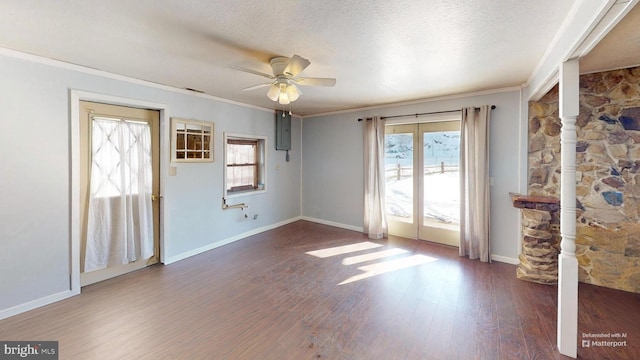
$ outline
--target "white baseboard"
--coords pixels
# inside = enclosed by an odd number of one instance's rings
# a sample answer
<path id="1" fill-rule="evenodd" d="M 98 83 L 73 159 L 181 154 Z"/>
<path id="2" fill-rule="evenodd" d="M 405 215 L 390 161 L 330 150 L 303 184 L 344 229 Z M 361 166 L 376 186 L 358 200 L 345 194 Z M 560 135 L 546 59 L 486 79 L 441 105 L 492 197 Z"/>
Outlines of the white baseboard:
<path id="1" fill-rule="evenodd" d="M 318 223 L 322 224 L 336 227 L 355 231 L 362 232 L 363 232 L 363 228 L 361 227 L 354 226 L 330 221 L 311 217 L 302 216 L 301 219 L 302 220 Z"/>
<path id="2" fill-rule="evenodd" d="M 245 238 L 254 235 L 277 228 L 302 219 L 299 215 L 293 218 L 269 225 L 251 230 L 216 242 L 185 252 L 166 258 L 163 263 L 167 265 L 202 253 L 231 243 Z"/>
<path id="3" fill-rule="evenodd" d="M 513 265 L 517 265 L 519 264 L 519 260 L 517 258 L 513 258 L 499 255 L 491 254 L 491 260 L 494 261 L 511 264 Z"/>
<path id="4" fill-rule="evenodd" d="M 35 309 L 58 301 L 66 299 L 79 294 L 79 292 L 68 290 L 62 292 L 46 296 L 42 298 L 31 301 L 2 310 L 0 310 L 0 320 L 5 319 L 12 316 Z"/>

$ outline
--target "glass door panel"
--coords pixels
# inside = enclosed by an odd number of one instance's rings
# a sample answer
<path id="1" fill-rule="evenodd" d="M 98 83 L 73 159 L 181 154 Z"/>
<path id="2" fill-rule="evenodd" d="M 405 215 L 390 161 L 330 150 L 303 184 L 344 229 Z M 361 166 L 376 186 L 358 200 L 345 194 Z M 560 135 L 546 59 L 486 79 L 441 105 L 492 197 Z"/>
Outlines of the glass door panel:
<path id="1" fill-rule="evenodd" d="M 395 125 L 385 127 L 385 178 L 386 208 L 389 225 L 389 232 L 395 235 L 413 238 L 417 238 L 417 223 L 416 218 L 417 208 L 415 199 L 416 189 L 415 169 L 418 165 L 417 158 L 414 154 L 417 135 L 417 125 Z"/>
<path id="2" fill-rule="evenodd" d="M 422 197 L 421 220 L 419 228 L 419 238 L 449 245 L 459 246 L 459 218 L 460 214 L 459 162 L 460 142 L 459 121 L 450 121 L 448 122 L 426 123 L 420 124 L 419 128 L 422 152 L 420 187 Z"/>

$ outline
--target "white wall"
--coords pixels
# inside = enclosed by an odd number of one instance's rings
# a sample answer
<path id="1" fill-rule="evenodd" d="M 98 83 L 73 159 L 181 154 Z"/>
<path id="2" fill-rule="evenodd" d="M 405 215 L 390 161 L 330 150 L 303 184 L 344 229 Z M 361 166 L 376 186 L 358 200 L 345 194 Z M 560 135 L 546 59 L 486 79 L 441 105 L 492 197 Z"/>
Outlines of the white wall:
<path id="1" fill-rule="evenodd" d="M 492 104 L 498 107 L 491 113 L 490 136 L 490 175 L 493 179 L 491 199 L 491 237 L 492 257 L 498 261 L 515 262 L 519 251 L 519 211 L 512 207 L 509 192 L 522 192 L 520 181 L 523 170 L 526 177 L 526 166 L 520 166 L 521 151 L 526 151 L 526 143 L 521 146 L 521 131 L 526 131 L 526 120 L 522 129 L 521 123 L 521 109 L 520 90 L 513 90 L 400 106 L 388 107 L 323 116 L 304 118 L 302 128 L 303 146 L 302 185 L 303 217 L 321 222 L 340 225 L 349 228 L 362 229 L 363 223 L 363 124 L 356 119 L 377 115 L 386 116 L 458 109 L 465 107 Z"/>
<path id="2" fill-rule="evenodd" d="M 164 175 L 164 257 L 170 261 L 178 260 L 225 242 L 298 218 L 300 211 L 301 120 L 292 118 L 292 141 L 291 162 L 285 162 L 285 152 L 275 150 L 275 116 L 273 112 L 224 102 L 169 89 L 73 69 L 34 57 L 3 50 L 0 54 L 0 191 L 0 312 L 0 318 L 58 299 L 57 295 L 70 291 L 71 207 L 71 145 L 70 90 L 78 90 L 168 105 L 170 117 L 191 118 L 215 122 L 215 162 L 202 164 L 177 164 L 177 177 Z M 267 193 L 233 199 L 251 206 L 246 212 L 252 216 L 258 214 L 258 220 L 242 220 L 241 210 L 222 210 L 223 132 L 229 132 L 268 136 Z"/>

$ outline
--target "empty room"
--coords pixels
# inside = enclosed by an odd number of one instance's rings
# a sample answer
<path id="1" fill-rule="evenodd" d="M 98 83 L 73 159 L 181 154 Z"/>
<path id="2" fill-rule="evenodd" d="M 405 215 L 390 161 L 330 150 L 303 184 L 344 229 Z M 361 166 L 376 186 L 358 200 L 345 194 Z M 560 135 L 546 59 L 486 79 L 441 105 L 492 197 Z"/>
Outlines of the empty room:
<path id="1" fill-rule="evenodd" d="M 0 15 L 0 202 L 0 359 L 639 359 L 640 355 L 640 35 L 640 0 L 446 1 L 251 1 L 85 0 L 41 1 L 5 0 Z"/>

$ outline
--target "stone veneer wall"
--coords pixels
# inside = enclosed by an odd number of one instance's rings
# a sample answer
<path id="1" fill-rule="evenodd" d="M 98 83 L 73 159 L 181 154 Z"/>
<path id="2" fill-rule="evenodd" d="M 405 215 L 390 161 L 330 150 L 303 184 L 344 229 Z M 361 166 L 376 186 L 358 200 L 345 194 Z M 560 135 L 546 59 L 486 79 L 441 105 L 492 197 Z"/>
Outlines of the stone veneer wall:
<path id="1" fill-rule="evenodd" d="M 579 203 L 576 245 L 580 280 L 587 283 L 640 293 L 640 67 L 584 75 L 580 76 L 580 112 L 577 122 L 577 196 Z M 529 102 L 528 191 L 530 195 L 560 197 L 560 135 L 561 123 L 558 113 L 558 89 L 556 86 L 538 102 Z"/>

